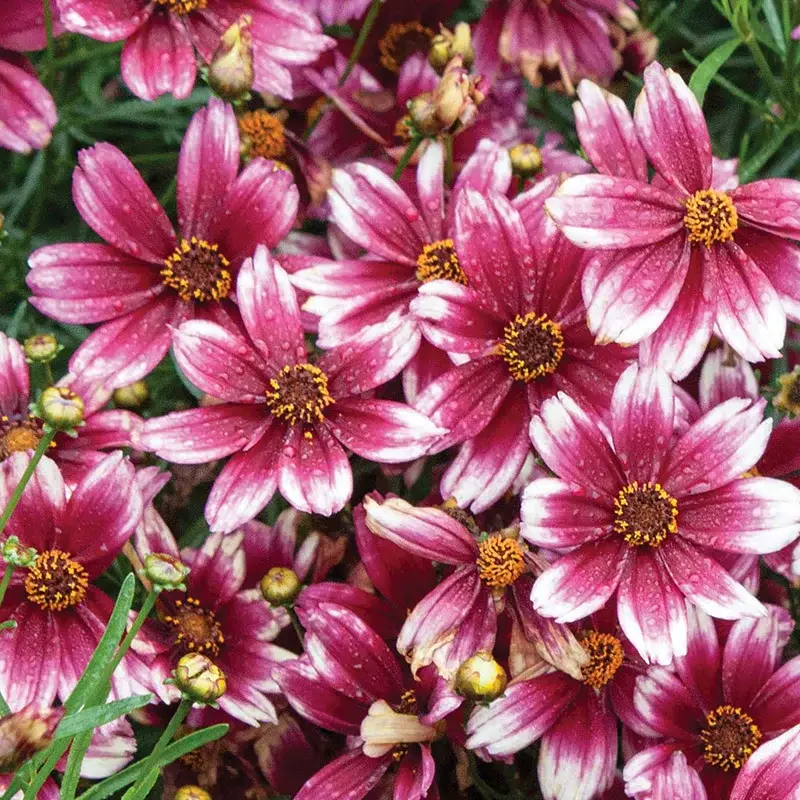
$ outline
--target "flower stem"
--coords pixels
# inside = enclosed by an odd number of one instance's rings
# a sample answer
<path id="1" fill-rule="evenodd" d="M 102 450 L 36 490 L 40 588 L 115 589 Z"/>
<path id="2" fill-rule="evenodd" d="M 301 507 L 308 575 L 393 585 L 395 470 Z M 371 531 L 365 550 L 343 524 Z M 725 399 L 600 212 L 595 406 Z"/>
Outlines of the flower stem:
<path id="1" fill-rule="evenodd" d="M 6 566 L 2 579 L 0 582 L 0 605 L 1 605 L 8 587 L 10 583 L 14 568 L 13 564 L 9 563 Z"/>
<path id="2" fill-rule="evenodd" d="M 25 489 L 37 466 L 56 434 L 56 429 L 46 430 L 37 447 L 18 484 L 0 517 L 0 534 L 2 533 L 14 511 L 19 503 Z"/>
<path id="3" fill-rule="evenodd" d="M 290 607 L 287 610 L 296 634 L 302 646 L 304 639 L 305 632 L 301 624 L 298 616 L 294 608 Z"/>
<path id="4" fill-rule="evenodd" d="M 454 170 L 453 153 L 453 139 L 452 135 L 444 135 L 445 152 L 446 154 L 444 169 L 444 179 L 446 185 L 450 185 L 453 179 Z"/>
<path id="5" fill-rule="evenodd" d="M 179 706 L 148 757 L 148 760 L 154 761 L 158 757 L 172 740 L 179 727 L 187 716 L 192 706 L 192 701 L 184 697 L 180 702 Z"/>
<path id="6" fill-rule="evenodd" d="M 46 59 L 44 73 L 49 76 L 52 69 L 54 58 L 53 16 L 52 13 L 51 0 L 43 0 L 44 24 L 46 36 Z"/>
<path id="7" fill-rule="evenodd" d="M 338 81 L 338 85 L 342 86 L 349 76 L 356 64 L 369 34 L 377 18 L 381 6 L 384 0 L 372 0 L 371 4 L 354 46 L 345 68 Z"/>
<path id="8" fill-rule="evenodd" d="M 402 156 L 398 162 L 392 175 L 392 177 L 396 182 L 400 179 L 422 141 L 424 137 L 420 136 L 414 136 L 408 145 Z"/>

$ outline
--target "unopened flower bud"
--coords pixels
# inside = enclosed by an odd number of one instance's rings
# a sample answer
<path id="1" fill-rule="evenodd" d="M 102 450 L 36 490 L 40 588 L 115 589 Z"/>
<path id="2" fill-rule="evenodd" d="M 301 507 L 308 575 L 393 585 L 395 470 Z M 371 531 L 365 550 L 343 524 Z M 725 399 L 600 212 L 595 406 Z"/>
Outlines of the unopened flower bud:
<path id="1" fill-rule="evenodd" d="M 536 145 L 529 143 L 519 143 L 510 148 L 509 153 L 514 173 L 523 178 L 529 178 L 536 174 L 541 170 L 543 162 L 541 152 Z"/>
<path id="2" fill-rule="evenodd" d="M 642 74 L 645 68 L 656 59 L 659 46 L 659 40 L 650 30 L 641 29 L 629 36 L 622 50 L 623 69 L 635 75 Z"/>
<path id="3" fill-rule="evenodd" d="M 152 553 L 147 555 L 144 561 L 144 575 L 159 592 L 163 590 L 170 591 L 175 590 L 186 591 L 185 579 L 191 570 L 178 559 L 167 554 L 159 553 Z"/>
<path id="4" fill-rule="evenodd" d="M 76 393 L 66 387 L 60 386 L 51 386 L 44 390 L 41 396 L 39 404 L 39 413 L 45 422 L 57 430 L 70 430 L 83 423 L 85 408 L 83 401 Z"/>
<path id="5" fill-rule="evenodd" d="M 36 549 L 32 547 L 22 546 L 17 536 L 10 536 L 2 545 L 2 557 L 5 562 L 16 568 L 27 568 L 33 565 L 38 555 Z"/>
<path id="6" fill-rule="evenodd" d="M 413 131 L 423 135 L 432 136 L 436 136 L 442 131 L 442 127 L 437 118 L 436 111 L 436 107 L 433 101 L 431 93 L 423 93 L 408 102 L 407 107 L 408 111 L 408 115 Z"/>
<path id="7" fill-rule="evenodd" d="M 471 700 L 478 702 L 489 702 L 501 696 L 505 690 L 508 681 L 505 670 L 493 657 L 490 652 L 480 651 L 460 665 L 455 677 L 455 688 L 458 693 Z"/>
<path id="8" fill-rule="evenodd" d="M 470 27 L 465 21 L 457 24 L 452 32 L 442 26 L 441 32 L 432 38 L 428 59 L 430 64 L 439 74 L 443 73 L 450 60 L 456 56 L 460 56 L 464 67 L 468 69 L 474 64 L 474 49 L 472 44 Z"/>
<path id="9" fill-rule="evenodd" d="M 205 790 L 200 787 L 192 785 L 186 785 L 179 788 L 174 795 L 174 800 L 212 800 L 212 796 Z"/>
<path id="10" fill-rule="evenodd" d="M 64 708 L 37 707 L 31 704 L 21 710 L 7 716 L 0 721 L 0 774 L 12 772 L 34 754 L 44 749 L 51 743 L 55 730 L 64 714 Z"/>
<path id="11" fill-rule="evenodd" d="M 262 596 L 266 601 L 275 606 L 286 605 L 290 603 L 296 598 L 302 587 L 300 580 L 293 570 L 283 567 L 272 567 L 259 583 Z"/>
<path id="12" fill-rule="evenodd" d="M 455 56 L 447 65 L 437 86 L 433 93 L 433 100 L 436 116 L 440 124 L 440 130 L 449 131 L 458 123 L 463 127 L 470 125 L 476 119 L 478 106 L 486 98 L 480 88 L 481 77 L 471 77 L 463 65 L 463 57 Z"/>
<path id="13" fill-rule="evenodd" d="M 225 675 L 210 659 L 199 653 L 190 653 L 185 655 L 179 660 L 176 668 L 173 673 L 175 684 L 185 697 L 197 703 L 211 704 L 224 694 L 227 688 Z"/>
<path id="14" fill-rule="evenodd" d="M 222 34 L 219 45 L 211 60 L 208 73 L 208 81 L 214 91 L 224 99 L 232 101 L 244 98 L 251 89 L 254 78 L 252 51 L 252 39 L 249 29 L 253 19 L 248 15 L 243 15 Z"/>
<path id="15" fill-rule="evenodd" d="M 50 334 L 37 334 L 26 339 L 23 346 L 27 360 L 31 363 L 47 363 L 53 360 L 62 348 L 60 347 L 57 338 Z"/>
<path id="16" fill-rule="evenodd" d="M 147 383 L 142 379 L 131 384 L 118 388 L 113 391 L 112 397 L 113 401 L 117 407 L 128 409 L 136 409 L 140 407 L 148 400 L 149 394 Z"/>

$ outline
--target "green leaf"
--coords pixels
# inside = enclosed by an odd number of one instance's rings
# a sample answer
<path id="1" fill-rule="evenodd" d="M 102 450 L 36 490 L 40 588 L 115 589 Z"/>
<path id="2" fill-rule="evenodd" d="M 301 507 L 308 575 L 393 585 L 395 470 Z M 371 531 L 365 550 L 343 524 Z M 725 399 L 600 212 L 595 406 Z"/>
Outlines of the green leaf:
<path id="1" fill-rule="evenodd" d="M 766 18 L 768 28 L 778 50 L 782 56 L 786 56 L 786 36 L 780 16 L 773 0 L 763 0 L 763 8 Z"/>
<path id="2" fill-rule="evenodd" d="M 732 55 L 741 42 L 738 38 L 727 41 L 715 48 L 697 67 L 693 73 L 689 82 L 689 87 L 702 107 L 707 89 L 716 74 Z"/>
<path id="3" fill-rule="evenodd" d="M 130 788 L 123 796 L 122 800 L 145 800 L 158 779 L 160 772 L 160 768 L 154 767 L 145 777 L 141 783 Z"/>
<path id="4" fill-rule="evenodd" d="M 147 704 L 153 699 L 153 695 L 148 695 L 135 696 L 115 701 L 104 705 L 91 707 L 63 718 L 56 731 L 54 738 L 70 738 L 78 734 L 106 724 Z"/>
<path id="5" fill-rule="evenodd" d="M 61 784 L 59 796 L 61 800 L 74 800 L 77 789 L 81 776 L 81 768 L 83 760 L 92 738 L 92 733 L 91 729 L 77 735 L 72 742 L 67 761 L 66 767 Z"/>

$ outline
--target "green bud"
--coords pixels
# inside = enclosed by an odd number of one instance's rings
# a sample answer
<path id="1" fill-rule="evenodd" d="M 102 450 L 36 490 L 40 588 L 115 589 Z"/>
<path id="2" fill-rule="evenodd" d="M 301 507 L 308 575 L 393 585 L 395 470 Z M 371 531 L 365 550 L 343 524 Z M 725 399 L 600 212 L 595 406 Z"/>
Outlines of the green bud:
<path id="1" fill-rule="evenodd" d="M 175 590 L 186 591 L 185 579 L 191 570 L 178 559 L 167 554 L 159 553 L 152 553 L 147 555 L 144 561 L 144 575 L 158 591 L 166 590 L 170 591 Z"/>
<path id="2" fill-rule="evenodd" d="M 182 693 L 184 697 L 196 703 L 207 704 L 212 704 L 225 693 L 227 686 L 225 675 L 210 659 L 199 653 L 190 653 L 183 656 L 179 661 L 173 673 L 175 684 Z"/>
<path id="3" fill-rule="evenodd" d="M 43 420 L 53 428 L 64 431 L 71 430 L 80 425 L 84 419 L 85 406 L 81 398 L 71 390 L 62 386 L 51 386 L 44 390 L 39 401 L 39 412 Z"/>
<path id="4" fill-rule="evenodd" d="M 493 657 L 491 653 L 484 651 L 479 651 L 475 655 L 463 662 L 456 673 L 455 682 L 455 688 L 458 693 L 467 698 L 476 702 L 489 702 L 501 696 L 505 690 L 508 682 L 505 670 Z"/>
<path id="5" fill-rule="evenodd" d="M 275 606 L 288 605 L 296 598 L 302 587 L 300 580 L 293 570 L 283 567 L 272 567 L 261 580 L 259 585 L 262 595 L 266 601 Z"/>
<path id="6" fill-rule="evenodd" d="M 127 409 L 135 409 L 140 407 L 148 400 L 149 392 L 147 384 L 144 380 L 141 380 L 114 390 L 112 398 L 116 406 Z"/>
<path id="7" fill-rule="evenodd" d="M 48 334 L 38 334 L 27 338 L 24 342 L 23 347 L 27 360 L 31 363 L 48 363 L 52 361 L 63 348 L 58 342 L 55 336 Z"/>
<path id="8" fill-rule="evenodd" d="M 2 557 L 5 562 L 16 568 L 28 568 L 34 564 L 38 555 L 35 548 L 22 546 L 17 536 L 11 536 L 2 543 Z"/>

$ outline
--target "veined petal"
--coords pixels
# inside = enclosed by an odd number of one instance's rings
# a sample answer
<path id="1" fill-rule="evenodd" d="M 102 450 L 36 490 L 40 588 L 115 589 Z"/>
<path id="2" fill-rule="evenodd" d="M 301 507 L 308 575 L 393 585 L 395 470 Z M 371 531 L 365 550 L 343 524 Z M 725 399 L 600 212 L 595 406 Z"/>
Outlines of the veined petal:
<path id="1" fill-rule="evenodd" d="M 48 145 L 52 137 L 52 130 L 57 122 L 57 110 L 52 97 L 46 88 L 40 83 L 27 60 L 24 56 L 0 50 L 0 92 L 3 98 L 3 105 L 0 111 L 0 146 L 19 153 L 28 154 L 33 149 L 41 149 Z"/>
<path id="2" fill-rule="evenodd" d="M 463 189 L 468 187 L 485 195 L 490 192 L 505 194 L 510 186 L 512 175 L 511 163 L 507 148 L 492 139 L 486 138 L 481 140 L 460 171 L 455 181 L 452 196 L 454 197 Z M 455 204 L 451 202 L 448 209 L 452 214 Z"/>
<path id="3" fill-rule="evenodd" d="M 740 219 L 760 229 L 778 236 L 794 239 L 800 239 L 800 223 L 797 218 L 800 207 L 800 183 L 796 180 L 784 178 L 772 178 L 746 184 L 735 189 L 730 196 L 733 201 Z"/>
<path id="4" fill-rule="evenodd" d="M 625 790 L 629 795 L 639 800 L 643 800 L 647 798 L 691 800 L 708 800 L 704 785 L 697 771 L 687 763 L 686 754 L 671 744 L 657 745 L 641 752 L 629 761 L 624 770 Z"/>
<path id="5" fill-rule="evenodd" d="M 15 340 L 0 332 L 0 415 L 9 416 L 21 413 L 26 413 L 30 397 L 30 388 L 29 369 L 22 346 Z"/>
<path id="6" fill-rule="evenodd" d="M 91 38 L 103 41 L 117 41 L 129 37 L 151 14 L 152 8 L 147 0 L 124 0 L 117 2 L 90 0 L 59 0 L 58 9 L 62 22 L 68 30 L 81 33 Z"/>
<path id="7" fill-rule="evenodd" d="M 800 796 L 800 725 L 796 725 L 778 737 L 759 746 L 740 771 L 730 796 L 730 800 L 758 800 L 772 798 L 784 798 L 788 800 L 798 800 Z"/>
<path id="8" fill-rule="evenodd" d="M 298 793 L 294 795 L 294 800 L 318 800 L 323 797 L 351 800 L 361 800 L 374 788 L 393 763 L 391 753 L 379 758 L 372 758 L 366 755 L 358 748 L 347 753 L 330 762 L 305 783 Z"/>
<path id="9" fill-rule="evenodd" d="M 440 240 L 444 238 L 443 231 L 445 202 L 444 193 L 444 164 L 445 154 L 444 145 L 438 140 L 429 141 L 428 145 L 420 159 L 417 167 L 416 178 L 417 191 L 423 216 L 432 240 Z"/>

